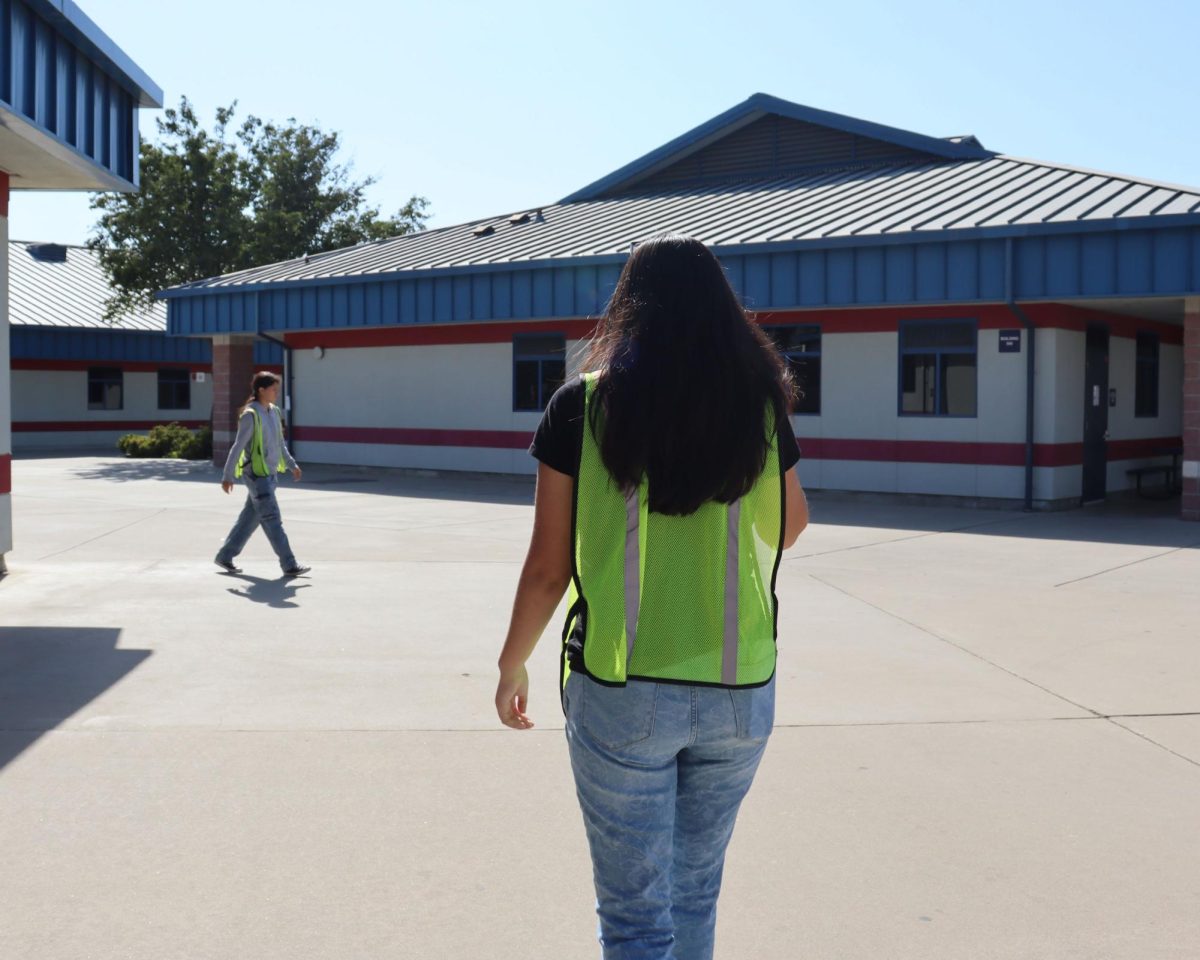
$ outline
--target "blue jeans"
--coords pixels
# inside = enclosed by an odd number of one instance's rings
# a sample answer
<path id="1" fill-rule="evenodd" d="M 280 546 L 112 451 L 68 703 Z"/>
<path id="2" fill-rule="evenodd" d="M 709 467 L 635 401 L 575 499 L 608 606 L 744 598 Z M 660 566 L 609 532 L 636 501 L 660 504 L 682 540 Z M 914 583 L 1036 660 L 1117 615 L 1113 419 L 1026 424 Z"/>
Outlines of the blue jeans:
<path id="1" fill-rule="evenodd" d="M 564 692 L 570 757 L 592 858 L 603 959 L 614 960 L 710 960 L 725 853 L 740 804 L 749 789 L 773 726 L 775 680 L 760 688 L 738 689 L 631 681 L 624 687 L 607 687 L 579 674 L 571 674 Z"/>
<path id="2" fill-rule="evenodd" d="M 247 500 L 238 518 L 217 555 L 217 559 L 230 563 L 244 548 L 250 537 L 260 525 L 279 559 L 282 568 L 285 572 L 296 567 L 297 563 L 282 524 L 282 519 L 275 492 L 277 483 L 276 476 L 256 477 L 247 472 L 241 477 L 248 489 Z"/>

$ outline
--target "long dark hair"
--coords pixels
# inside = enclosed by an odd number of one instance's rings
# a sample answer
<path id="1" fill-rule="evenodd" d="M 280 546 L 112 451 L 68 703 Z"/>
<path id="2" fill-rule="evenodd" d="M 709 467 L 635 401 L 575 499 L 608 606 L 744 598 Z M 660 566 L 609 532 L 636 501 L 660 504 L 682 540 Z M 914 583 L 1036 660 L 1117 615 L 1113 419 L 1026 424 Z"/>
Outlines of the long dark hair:
<path id="1" fill-rule="evenodd" d="M 599 440 L 601 458 L 611 476 L 625 492 L 634 488 L 645 475 L 649 481 L 649 509 L 662 514 L 688 515 L 710 500 L 730 503 L 749 491 L 763 470 L 772 438 L 768 435 L 766 413 L 771 408 L 775 422 L 787 415 L 792 386 L 789 371 L 768 336 L 743 310 L 717 258 L 698 240 L 669 233 L 636 246 L 621 274 L 586 361 L 586 369 L 600 371 L 590 425 Z"/>
<path id="2" fill-rule="evenodd" d="M 280 382 L 280 377 L 269 371 L 260 371 L 253 375 L 251 383 L 251 391 L 250 395 L 238 412 L 239 418 L 244 413 L 251 403 L 258 399 L 258 391 Z"/>

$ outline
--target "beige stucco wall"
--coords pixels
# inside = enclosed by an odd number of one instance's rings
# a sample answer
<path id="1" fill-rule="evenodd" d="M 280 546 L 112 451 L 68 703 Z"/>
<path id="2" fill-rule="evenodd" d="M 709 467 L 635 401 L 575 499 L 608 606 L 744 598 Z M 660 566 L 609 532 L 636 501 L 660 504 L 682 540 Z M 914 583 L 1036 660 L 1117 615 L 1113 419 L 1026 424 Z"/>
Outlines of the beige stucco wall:
<path id="1" fill-rule="evenodd" d="M 159 410 L 157 371 L 124 371 L 124 407 L 119 410 L 89 410 L 87 402 L 87 370 L 13 370 L 12 375 L 12 421 L 18 423 L 45 421 L 88 422 L 97 428 L 84 431 L 17 432 L 13 436 L 15 449 L 112 449 L 118 436 L 130 431 L 118 425 L 111 430 L 100 429 L 105 422 L 153 421 L 157 422 L 209 420 L 212 400 L 212 378 L 207 374 L 203 383 L 192 377 L 189 409 Z M 116 362 L 97 362 L 97 366 L 119 366 Z"/>

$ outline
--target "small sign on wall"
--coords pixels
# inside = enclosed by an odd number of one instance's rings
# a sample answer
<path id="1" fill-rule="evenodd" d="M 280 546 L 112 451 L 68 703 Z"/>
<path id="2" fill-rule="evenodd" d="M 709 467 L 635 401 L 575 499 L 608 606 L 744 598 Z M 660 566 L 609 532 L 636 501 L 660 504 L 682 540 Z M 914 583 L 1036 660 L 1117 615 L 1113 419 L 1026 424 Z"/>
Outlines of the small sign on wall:
<path id="1" fill-rule="evenodd" d="M 193 373 L 193 377 L 194 381 L 198 383 L 202 383 L 206 381 L 207 376 L 206 372 L 202 371 L 197 371 Z"/>
<path id="2" fill-rule="evenodd" d="M 1021 337 L 1022 331 L 1018 329 L 999 330 L 999 353 L 1021 353 Z"/>

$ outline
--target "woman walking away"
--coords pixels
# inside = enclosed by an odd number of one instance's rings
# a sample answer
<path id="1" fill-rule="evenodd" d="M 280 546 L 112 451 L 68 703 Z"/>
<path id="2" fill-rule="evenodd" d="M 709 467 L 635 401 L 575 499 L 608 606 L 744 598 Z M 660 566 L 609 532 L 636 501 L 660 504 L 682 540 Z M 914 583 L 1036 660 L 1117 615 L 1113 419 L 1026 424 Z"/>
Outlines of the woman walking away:
<path id="1" fill-rule="evenodd" d="M 279 410 L 276 404 L 280 380 L 274 373 L 258 372 L 252 379 L 252 392 L 239 414 L 238 431 L 224 468 L 221 485 L 225 493 L 231 493 L 236 477 L 244 481 L 248 491 L 245 507 L 213 561 L 229 573 L 240 573 L 241 569 L 233 562 L 255 530 L 261 526 L 277 555 L 285 576 L 292 577 L 309 572 L 311 567 L 299 563 L 293 554 L 283 526 L 276 495 L 277 475 L 290 470 L 295 480 L 301 480 L 302 471 L 285 444 Z"/>
<path id="2" fill-rule="evenodd" d="M 639 245 L 626 263 L 585 365 L 588 372 L 555 392 L 530 449 L 539 462 L 532 539 L 518 585 L 494 702 L 502 723 L 528 730 L 526 661 L 569 585 L 562 693 L 570 758 L 592 859 L 604 959 L 710 960 L 726 845 L 773 726 L 776 658 L 774 581 L 782 550 L 792 545 L 808 521 L 807 505 L 794 468 L 799 455 L 788 419 L 791 385 L 786 366 L 766 335 L 743 311 L 717 259 L 697 240 L 669 234 Z"/>

